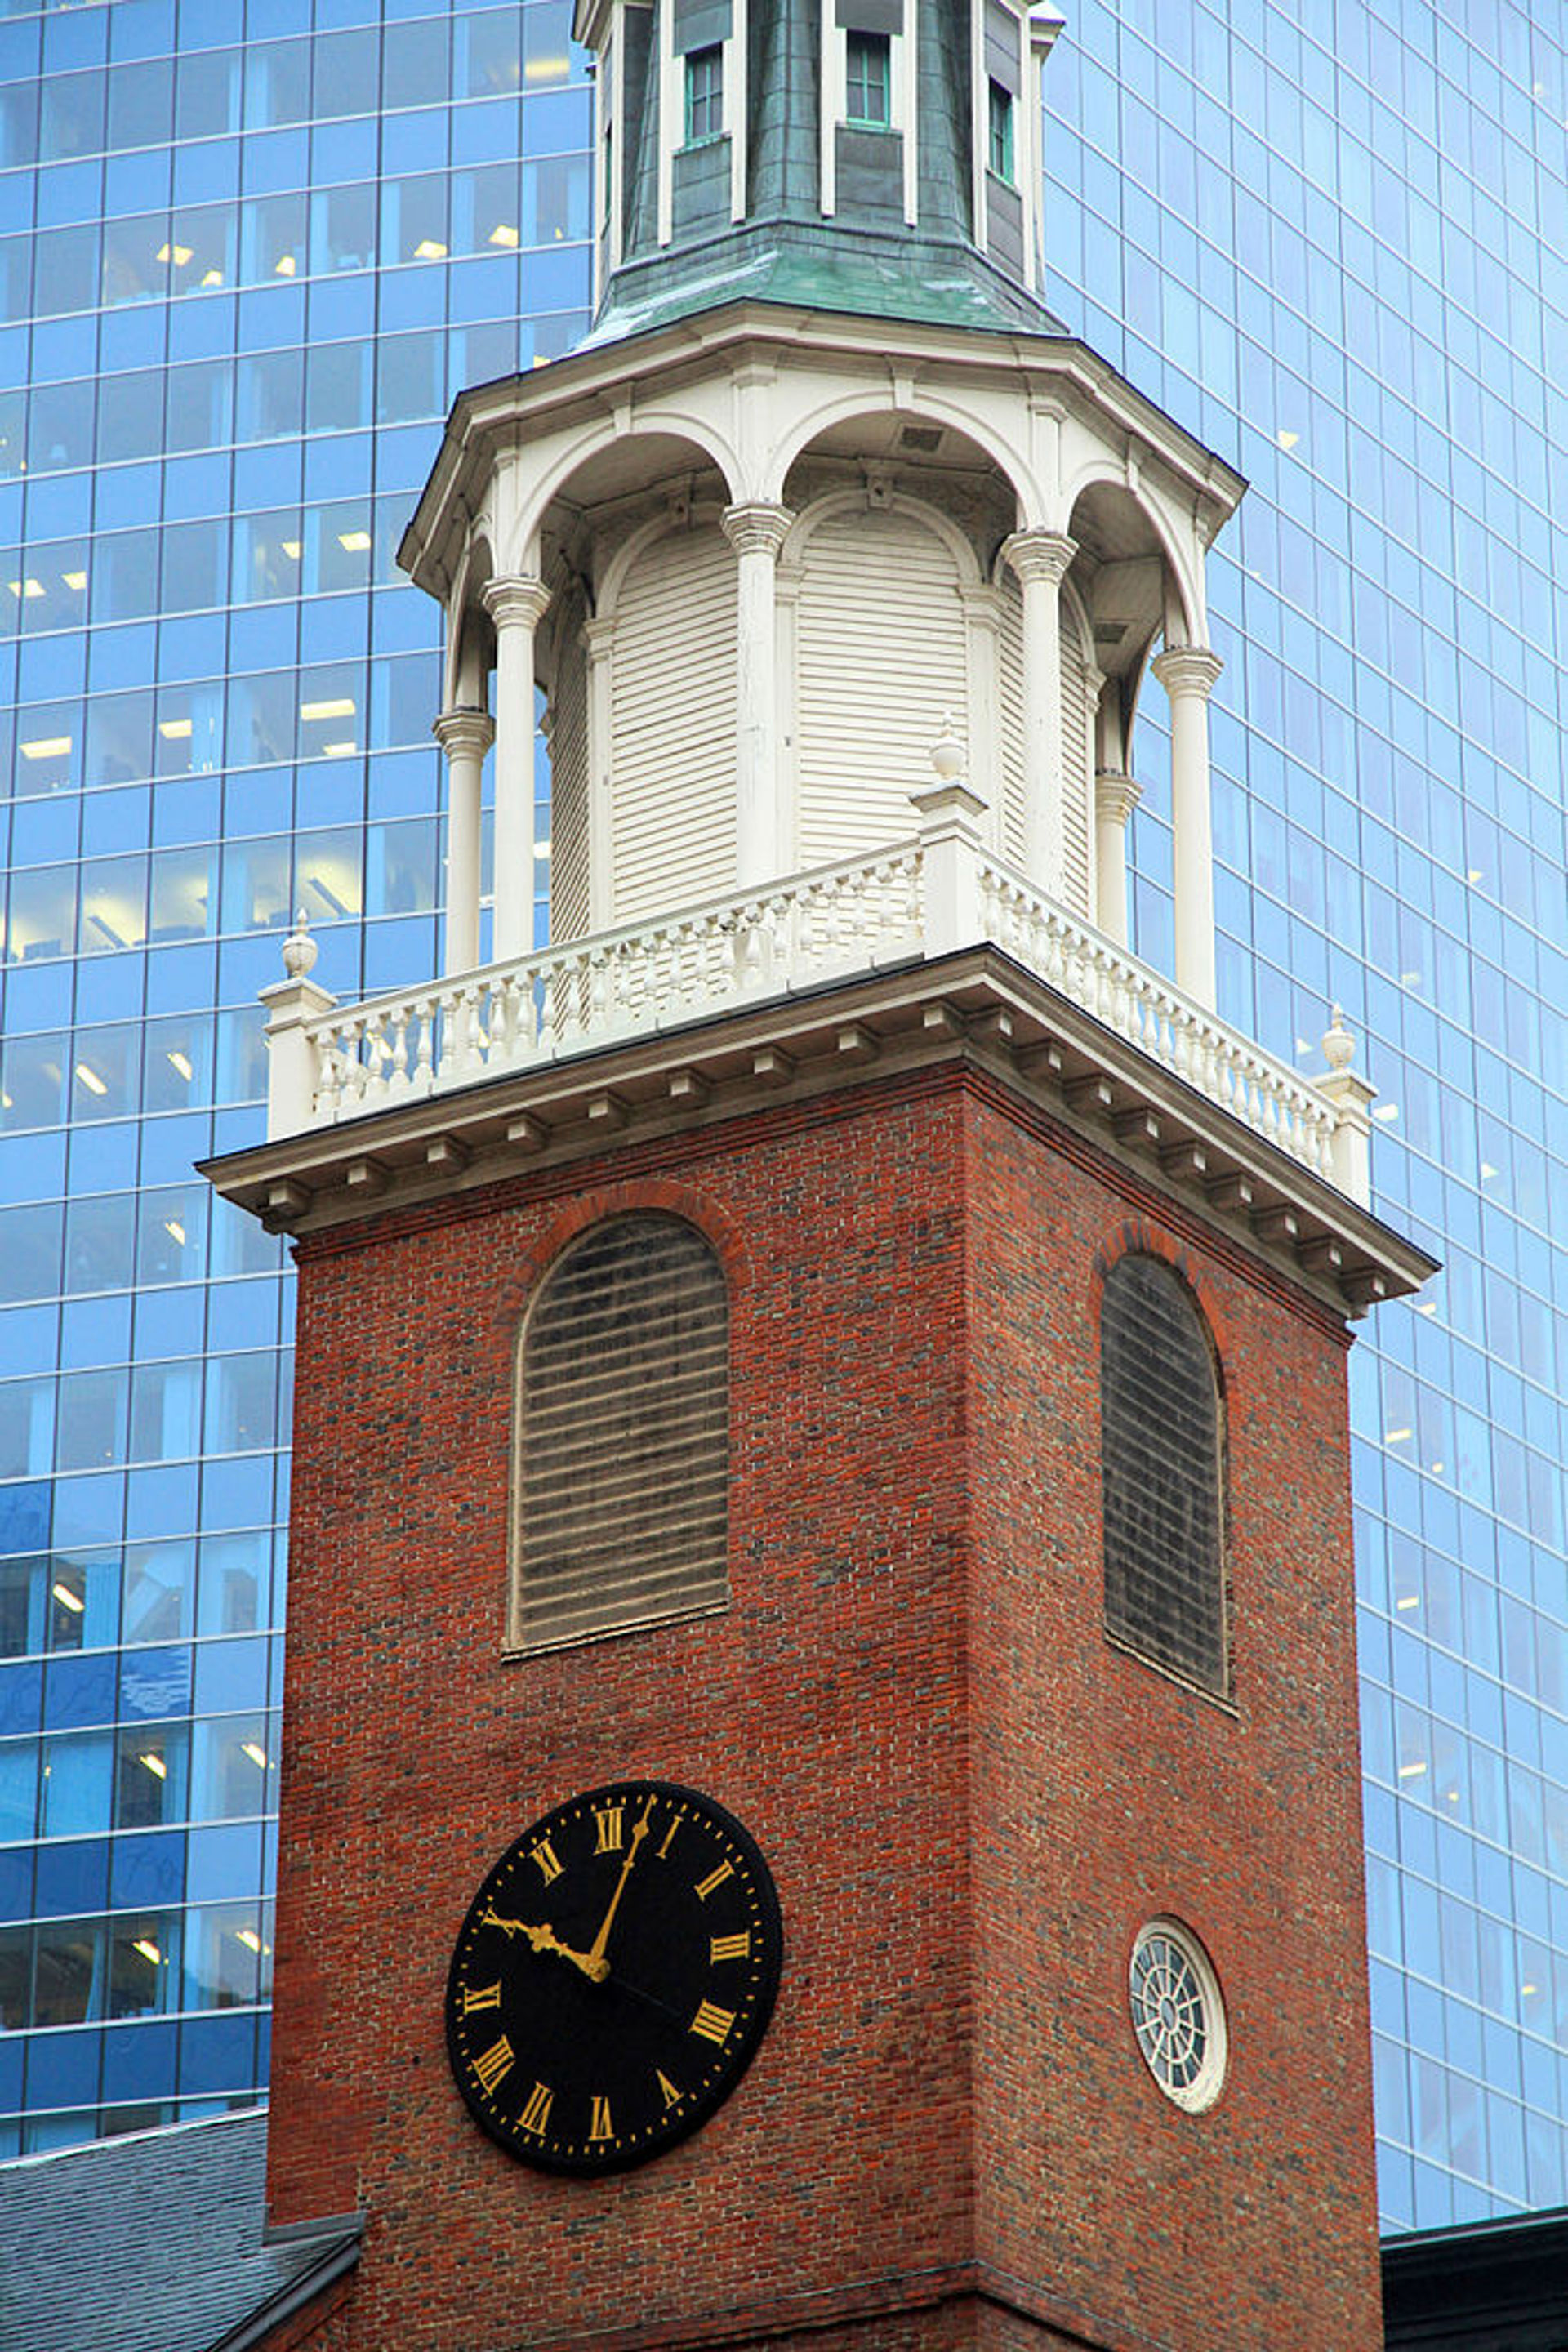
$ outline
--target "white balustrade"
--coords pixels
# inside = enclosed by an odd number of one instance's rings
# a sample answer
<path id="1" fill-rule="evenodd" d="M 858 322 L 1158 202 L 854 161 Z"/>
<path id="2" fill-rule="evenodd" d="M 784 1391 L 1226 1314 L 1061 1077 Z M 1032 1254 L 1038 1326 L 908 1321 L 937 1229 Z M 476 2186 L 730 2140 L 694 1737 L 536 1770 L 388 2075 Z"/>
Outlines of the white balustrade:
<path id="1" fill-rule="evenodd" d="M 990 941 L 1098 1022 L 1313 1171 L 1334 1181 L 1336 1129 L 1343 1114 L 1328 1094 L 1238 1034 L 1164 978 L 1073 917 L 984 846 L 961 813 L 930 811 L 921 835 L 881 854 L 804 873 L 740 898 L 710 901 L 655 922 L 621 929 L 357 1006 L 301 1011 L 289 1021 L 289 1051 L 315 1073 L 310 1126 L 325 1126 L 386 1107 L 695 1020 L 724 1009 L 955 947 Z"/>

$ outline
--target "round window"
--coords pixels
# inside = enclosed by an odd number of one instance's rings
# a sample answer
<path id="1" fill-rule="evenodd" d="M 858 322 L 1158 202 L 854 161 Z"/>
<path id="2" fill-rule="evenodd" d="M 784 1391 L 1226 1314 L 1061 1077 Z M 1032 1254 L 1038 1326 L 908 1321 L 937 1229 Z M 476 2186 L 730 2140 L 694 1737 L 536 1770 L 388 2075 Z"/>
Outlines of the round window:
<path id="1" fill-rule="evenodd" d="M 1143 1927 L 1135 1941 L 1130 1969 L 1130 2000 L 1132 2022 L 1140 2051 L 1160 2087 L 1173 2103 L 1188 2112 L 1200 2112 L 1213 2104 L 1222 2087 L 1228 2048 L 1225 2013 L 1217 1979 L 1205 1952 L 1192 1934 L 1173 1919 L 1161 1918 Z"/>

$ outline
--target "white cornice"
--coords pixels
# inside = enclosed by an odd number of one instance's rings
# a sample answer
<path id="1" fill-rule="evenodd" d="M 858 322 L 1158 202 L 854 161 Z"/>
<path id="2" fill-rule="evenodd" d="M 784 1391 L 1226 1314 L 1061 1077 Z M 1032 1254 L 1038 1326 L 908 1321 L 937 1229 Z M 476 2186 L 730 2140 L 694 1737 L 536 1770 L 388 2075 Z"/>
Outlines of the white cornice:
<path id="1" fill-rule="evenodd" d="M 755 1004 L 623 1045 L 608 1046 L 279 1139 L 203 1165 L 218 1192 L 275 1229 L 302 1234 L 342 1226 L 374 1209 L 419 1205 L 600 1151 L 610 1136 L 624 1143 L 668 1138 L 774 1104 L 811 1102 L 866 1076 L 896 1077 L 957 1064 L 985 1070 L 1024 1100 L 1218 1233 L 1240 1243 L 1339 1316 L 1414 1291 L 1435 1271 L 1433 1261 L 1343 1194 L 990 945 Z"/>

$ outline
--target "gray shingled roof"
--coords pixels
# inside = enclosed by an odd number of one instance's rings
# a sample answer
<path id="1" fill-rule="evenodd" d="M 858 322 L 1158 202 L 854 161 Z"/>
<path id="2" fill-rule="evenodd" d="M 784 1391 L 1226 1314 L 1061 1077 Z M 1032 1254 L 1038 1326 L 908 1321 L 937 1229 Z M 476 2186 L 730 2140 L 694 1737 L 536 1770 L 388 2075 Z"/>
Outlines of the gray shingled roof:
<path id="1" fill-rule="evenodd" d="M 267 2117 L 252 2111 L 0 2164 L 0 2352 L 213 2352 L 247 2344 L 263 2314 L 275 2319 L 351 2265 L 357 2253 L 358 2223 L 340 2218 L 310 2233 L 263 2246 Z"/>

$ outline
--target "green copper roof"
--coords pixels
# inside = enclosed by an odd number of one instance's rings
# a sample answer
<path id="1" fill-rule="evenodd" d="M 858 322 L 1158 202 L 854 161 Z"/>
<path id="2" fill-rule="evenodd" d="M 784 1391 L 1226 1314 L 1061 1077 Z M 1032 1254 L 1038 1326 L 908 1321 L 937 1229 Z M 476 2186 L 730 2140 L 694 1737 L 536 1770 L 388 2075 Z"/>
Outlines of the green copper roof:
<path id="1" fill-rule="evenodd" d="M 966 245 L 914 235 L 896 237 L 781 222 L 752 225 L 646 263 L 625 265 L 616 275 L 610 296 L 586 341 L 591 346 L 656 328 L 737 299 L 763 300 L 826 312 L 1051 334 L 1068 331 L 1046 309 Z"/>

